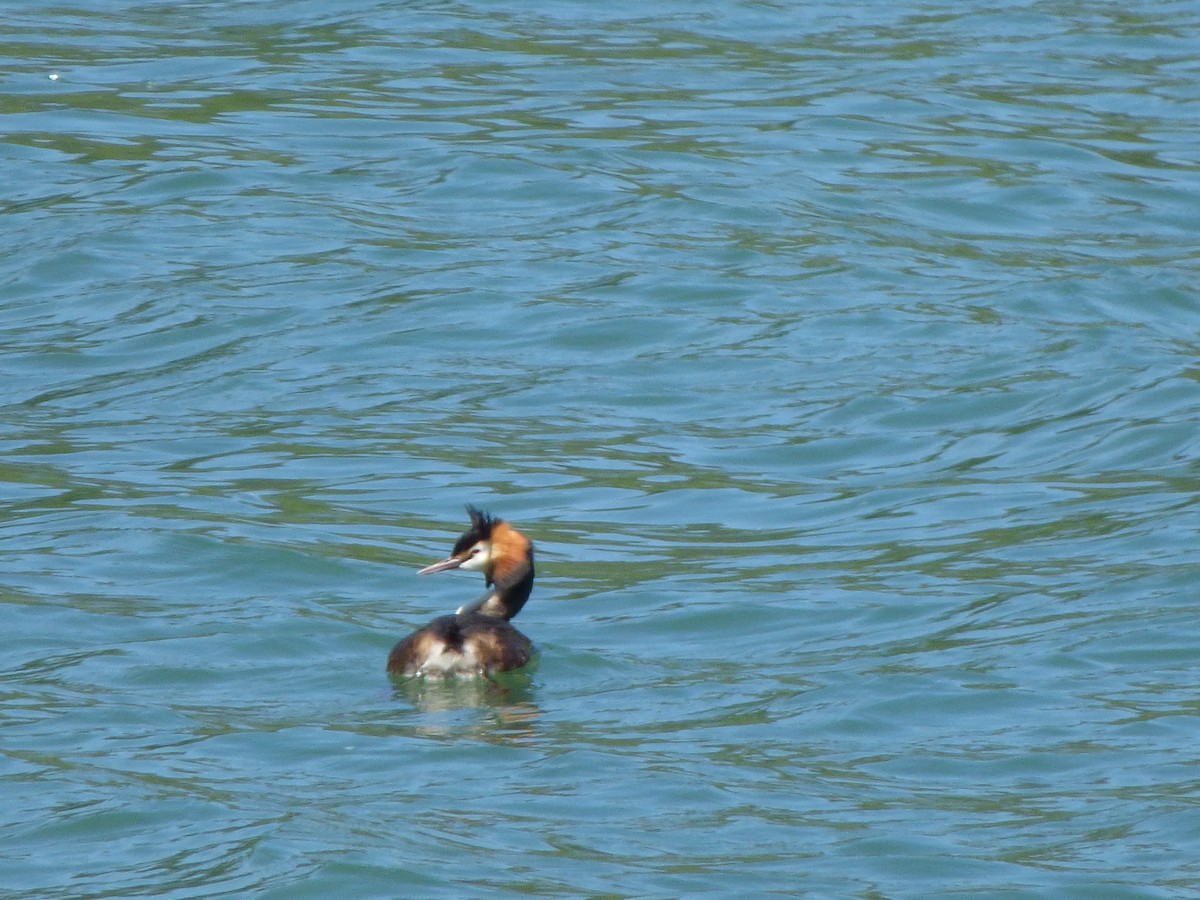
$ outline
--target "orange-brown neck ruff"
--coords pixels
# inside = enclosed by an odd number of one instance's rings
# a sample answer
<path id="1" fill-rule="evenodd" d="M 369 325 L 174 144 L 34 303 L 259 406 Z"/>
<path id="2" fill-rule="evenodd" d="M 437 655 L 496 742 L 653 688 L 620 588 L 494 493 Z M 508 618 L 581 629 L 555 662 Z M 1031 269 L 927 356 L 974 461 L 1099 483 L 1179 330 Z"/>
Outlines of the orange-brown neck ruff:
<path id="1" fill-rule="evenodd" d="M 489 539 L 491 543 L 490 563 L 484 574 L 486 583 L 493 590 L 478 601 L 460 608 L 459 612 L 478 612 L 507 620 L 516 616 L 528 600 L 534 581 L 533 547 L 530 541 L 512 527 L 503 522 L 496 522 Z"/>
<path id="2" fill-rule="evenodd" d="M 532 546 L 529 540 L 506 522 L 501 521 L 496 523 L 491 532 L 491 551 L 492 563 L 489 570 L 485 573 L 488 584 L 494 584 L 502 588 L 513 584 L 521 579 L 532 566 Z"/>

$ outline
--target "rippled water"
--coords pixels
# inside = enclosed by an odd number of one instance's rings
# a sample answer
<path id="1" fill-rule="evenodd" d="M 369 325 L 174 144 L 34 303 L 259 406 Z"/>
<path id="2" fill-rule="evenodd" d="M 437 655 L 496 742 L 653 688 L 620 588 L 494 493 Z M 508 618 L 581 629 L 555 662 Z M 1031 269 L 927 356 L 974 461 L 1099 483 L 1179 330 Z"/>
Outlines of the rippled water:
<path id="1" fill-rule="evenodd" d="M 1198 766 L 1200 395 L 1197 235 L 1200 231 L 1200 8 L 1189 2 L 957 4 L 165 3 L 115 2 L 6 10 L 0 47 L 0 355 L 3 524 L 0 887 L 13 897 L 671 896 L 792 894 L 819 897 L 1169 897 L 1200 891 Z M 539 585 L 518 623 L 541 647 L 539 666 L 496 685 L 389 683 L 383 661 L 398 636 L 479 592 L 471 576 L 414 577 L 461 532 L 468 501 L 513 520 L 538 543 Z"/>

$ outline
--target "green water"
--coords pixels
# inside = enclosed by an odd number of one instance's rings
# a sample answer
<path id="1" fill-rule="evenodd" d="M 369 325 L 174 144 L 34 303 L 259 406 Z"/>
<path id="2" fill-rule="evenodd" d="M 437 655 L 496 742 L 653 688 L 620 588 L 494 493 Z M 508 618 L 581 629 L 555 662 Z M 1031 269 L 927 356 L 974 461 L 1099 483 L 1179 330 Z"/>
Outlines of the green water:
<path id="1" fill-rule="evenodd" d="M 118 0 L 84 6 L 20 4 L 0 15 L 0 553 L 0 893 L 16 898 L 219 897 L 695 896 L 1161 898 L 1200 893 L 1198 737 L 1200 466 L 1200 7 L 1188 2 L 995 4 L 159 3 Z M 517 623 L 540 647 L 538 667 L 499 685 L 390 684 L 383 663 L 397 637 L 479 593 L 474 576 L 414 577 L 462 531 L 469 502 L 516 522 L 538 545 L 538 586 Z"/>

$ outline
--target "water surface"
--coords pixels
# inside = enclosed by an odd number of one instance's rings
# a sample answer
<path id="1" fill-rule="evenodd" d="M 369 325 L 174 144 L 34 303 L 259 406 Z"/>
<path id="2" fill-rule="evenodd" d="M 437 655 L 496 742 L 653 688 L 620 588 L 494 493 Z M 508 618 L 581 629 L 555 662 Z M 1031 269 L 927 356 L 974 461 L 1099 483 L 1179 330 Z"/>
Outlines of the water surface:
<path id="1" fill-rule="evenodd" d="M 0 48 L 0 328 L 3 657 L 0 885 L 14 897 L 441 896 L 1185 897 L 1200 890 L 1196 732 L 1200 345 L 1196 237 L 1200 230 L 1200 14 L 1193 3 L 827 4 L 320 3 L 112 3 L 7 11 Z M 479 592 L 470 575 L 415 578 L 463 529 L 467 502 L 513 520 L 537 543 L 539 583 L 519 622 L 542 651 L 537 668 L 495 684 L 390 684 L 382 666 L 397 637 Z"/>

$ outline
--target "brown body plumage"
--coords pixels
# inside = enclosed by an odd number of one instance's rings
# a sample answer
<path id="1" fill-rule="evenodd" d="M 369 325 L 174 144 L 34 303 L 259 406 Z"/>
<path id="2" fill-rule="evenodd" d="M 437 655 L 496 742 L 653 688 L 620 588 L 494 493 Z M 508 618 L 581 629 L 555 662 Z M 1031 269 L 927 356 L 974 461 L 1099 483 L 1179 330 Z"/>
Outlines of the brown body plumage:
<path id="1" fill-rule="evenodd" d="M 509 623 L 527 602 L 534 580 L 533 549 L 531 542 L 509 524 L 468 506 L 471 528 L 458 539 L 449 558 L 419 570 L 418 574 L 430 574 L 460 568 L 482 572 L 489 590 L 473 603 L 460 607 L 456 614 L 442 616 L 397 643 L 389 655 L 387 670 L 389 674 L 430 677 L 484 675 L 521 668 L 529 662 L 533 654 L 532 642 Z"/>

